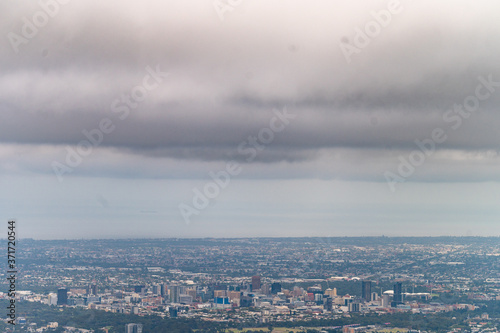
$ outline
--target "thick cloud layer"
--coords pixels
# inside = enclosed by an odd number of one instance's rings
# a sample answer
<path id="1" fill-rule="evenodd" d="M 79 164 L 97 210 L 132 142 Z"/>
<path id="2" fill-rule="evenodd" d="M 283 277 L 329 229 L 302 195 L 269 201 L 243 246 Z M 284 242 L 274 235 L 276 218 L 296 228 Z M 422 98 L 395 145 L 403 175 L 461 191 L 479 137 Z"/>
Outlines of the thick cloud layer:
<path id="1" fill-rule="evenodd" d="M 151 180 L 178 181 L 174 202 L 190 199 L 192 182 L 208 178 L 208 171 L 223 170 L 227 161 L 235 160 L 244 168 L 238 179 L 256 181 L 262 186 L 279 181 L 344 181 L 351 184 L 390 182 L 376 185 L 389 193 L 390 185 L 412 182 L 427 184 L 499 182 L 500 118 L 500 39 L 497 15 L 500 5 L 492 1 L 344 1 L 217 1 L 97 1 L 6 1 L 0 4 L 0 126 L 0 169 L 4 177 L 46 177 L 59 187 L 57 171 L 68 181 L 111 179 L 115 181 L 144 181 L 141 186 L 151 189 Z M 363 193 L 363 186 L 353 186 L 357 194 Z M 419 194 L 427 192 L 419 187 L 412 187 Z M 302 185 L 289 192 L 299 194 Z M 441 193 L 454 193 L 448 188 Z"/>
<path id="2" fill-rule="evenodd" d="M 6 143 L 51 144 L 76 144 L 83 139 L 81 130 L 94 128 L 103 117 L 118 116 L 111 111 L 113 101 L 142 83 L 148 65 L 170 74 L 131 114 L 101 145 L 123 149 L 132 154 L 202 160 L 226 159 L 245 138 L 265 126 L 272 108 L 286 107 L 298 116 L 297 120 L 273 142 L 275 158 L 268 156 L 262 160 L 276 161 L 314 158 L 318 155 L 300 151 L 326 148 L 414 149 L 413 141 L 429 136 L 432 129 L 451 125 L 443 122 L 443 114 L 475 91 L 479 76 L 500 82 L 498 37 L 495 13 L 499 6 L 493 3 L 451 2 L 402 2 L 386 27 L 347 62 L 341 48 L 344 43 L 354 47 L 358 28 L 364 30 L 367 23 L 375 21 L 372 13 L 385 10 L 391 2 L 382 1 L 351 4 L 340 2 L 318 2 L 314 4 L 299 2 L 245 2 L 224 13 L 222 22 L 212 3 L 182 4 L 175 2 L 91 2 L 60 4 L 56 13 L 28 42 L 17 45 L 18 53 L 14 52 L 10 38 L 4 38 L 1 54 L 0 105 L 1 109 L 0 140 Z M 499 93 L 493 93 L 473 116 L 438 148 L 465 150 L 498 149 L 499 135 L 497 130 Z M 12 32 L 22 36 L 22 27 L 33 20 L 43 7 L 28 1 L 2 5 L 2 32 L 6 37 Z"/>

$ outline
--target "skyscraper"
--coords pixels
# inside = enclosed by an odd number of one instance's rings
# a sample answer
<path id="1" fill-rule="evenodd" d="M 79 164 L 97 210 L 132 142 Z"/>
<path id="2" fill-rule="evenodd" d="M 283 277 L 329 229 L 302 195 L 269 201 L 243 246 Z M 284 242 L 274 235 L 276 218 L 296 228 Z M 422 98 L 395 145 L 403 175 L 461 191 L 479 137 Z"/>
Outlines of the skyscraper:
<path id="1" fill-rule="evenodd" d="M 359 312 L 360 310 L 360 304 L 357 302 L 350 302 L 348 305 L 348 311 L 351 312 Z"/>
<path id="2" fill-rule="evenodd" d="M 260 287 L 261 293 L 265 295 L 271 295 L 271 285 L 266 283 L 262 283 Z"/>
<path id="3" fill-rule="evenodd" d="M 63 288 L 59 289 L 58 288 L 57 297 L 57 305 L 67 305 L 68 296 L 67 295 L 67 289 Z"/>
<path id="4" fill-rule="evenodd" d="M 281 292 L 282 286 L 281 288 L 281 283 L 277 282 L 276 282 L 271 285 L 271 293 L 274 294 L 278 294 L 276 293 Z"/>
<path id="5" fill-rule="evenodd" d="M 152 287 L 152 293 L 155 295 L 160 295 L 160 285 L 158 284 L 154 284 Z"/>
<path id="6" fill-rule="evenodd" d="M 259 276 L 252 276 L 252 291 L 257 290 L 261 288 L 261 277 Z"/>
<path id="7" fill-rule="evenodd" d="M 387 294 L 383 294 L 382 297 L 382 305 L 383 307 L 387 307 L 389 306 L 390 296 Z"/>
<path id="8" fill-rule="evenodd" d="M 165 284 L 161 283 L 160 286 L 160 294 L 161 296 L 165 296 L 166 295 L 166 291 Z"/>
<path id="9" fill-rule="evenodd" d="M 96 284 L 92 284 L 88 286 L 88 294 L 90 295 L 94 295 L 95 297 L 98 293 L 97 290 L 97 286 Z"/>
<path id="10" fill-rule="evenodd" d="M 397 307 L 398 304 L 403 304 L 402 284 L 401 282 L 400 282 L 396 282 L 394 285 L 393 291 L 394 291 L 393 297 L 393 301 L 391 304 L 392 307 Z"/>
<path id="11" fill-rule="evenodd" d="M 362 297 L 366 302 L 370 302 L 371 300 L 371 286 L 372 282 L 370 281 L 362 281 L 361 287 L 362 291 Z"/>
<path id="12" fill-rule="evenodd" d="M 57 304 L 57 294 L 55 293 L 50 293 L 48 297 L 48 303 L 49 305 L 53 305 L 56 306 Z"/>
<path id="13" fill-rule="evenodd" d="M 141 324 L 130 323 L 125 325 L 125 332 L 128 333 L 142 333 L 143 331 L 143 325 Z"/>
<path id="14" fill-rule="evenodd" d="M 333 309 L 333 301 L 331 297 L 328 297 L 326 301 L 326 303 L 325 307 L 327 311 L 332 311 Z"/>
<path id="15" fill-rule="evenodd" d="M 181 293 L 181 287 L 176 285 L 172 285 L 168 287 L 170 298 L 170 302 L 173 303 L 179 303 L 179 296 Z"/>

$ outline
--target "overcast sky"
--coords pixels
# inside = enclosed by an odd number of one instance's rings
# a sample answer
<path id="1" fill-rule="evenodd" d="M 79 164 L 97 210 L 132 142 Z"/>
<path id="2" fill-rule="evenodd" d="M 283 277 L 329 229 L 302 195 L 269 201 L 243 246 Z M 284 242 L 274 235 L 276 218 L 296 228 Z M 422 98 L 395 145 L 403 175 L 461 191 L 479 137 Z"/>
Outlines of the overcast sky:
<path id="1" fill-rule="evenodd" d="M 500 235 L 500 61 L 500 4 L 492 1 L 380 1 L 368 0 L 348 1 L 201 0 L 197 1 L 30 1 L 4 1 L 0 5 L 0 182 L 0 208 L 2 219 L 17 218 L 20 237 L 39 238 L 318 236 Z M 235 172 L 217 183 L 209 175 L 226 170 L 229 162 Z"/>

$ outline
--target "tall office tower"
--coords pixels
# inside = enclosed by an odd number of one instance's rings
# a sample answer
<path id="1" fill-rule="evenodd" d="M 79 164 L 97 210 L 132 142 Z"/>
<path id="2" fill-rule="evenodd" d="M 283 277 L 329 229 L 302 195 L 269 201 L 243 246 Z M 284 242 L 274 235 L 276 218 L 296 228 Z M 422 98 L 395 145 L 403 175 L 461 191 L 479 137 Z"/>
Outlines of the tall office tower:
<path id="1" fill-rule="evenodd" d="M 351 312 L 359 312 L 360 310 L 360 304 L 357 302 L 350 302 L 348 305 L 348 311 Z"/>
<path id="2" fill-rule="evenodd" d="M 390 296 L 387 294 L 383 294 L 382 299 L 382 307 L 388 307 L 390 302 Z"/>
<path id="3" fill-rule="evenodd" d="M 173 303 L 179 303 L 179 295 L 181 294 L 180 290 L 180 286 L 179 286 L 171 285 L 173 286 L 169 286 L 170 302 Z"/>
<path id="4" fill-rule="evenodd" d="M 398 282 L 394 284 L 393 292 L 394 291 L 393 297 L 393 301 L 391 304 L 392 307 L 397 307 L 398 304 L 403 304 L 402 284 L 401 282 L 400 282 Z"/>
<path id="5" fill-rule="evenodd" d="M 272 283 L 271 288 L 271 292 L 272 294 L 276 294 L 281 291 L 282 288 L 280 283 L 276 282 L 274 283 Z"/>
<path id="6" fill-rule="evenodd" d="M 261 277 L 259 276 L 252 276 L 252 291 L 253 291 L 257 290 L 261 288 Z"/>
<path id="7" fill-rule="evenodd" d="M 160 286 L 160 294 L 161 296 L 165 296 L 166 292 L 164 291 L 166 291 L 165 284 L 161 283 Z"/>
<path id="8" fill-rule="evenodd" d="M 92 284 L 90 285 L 89 285 L 88 289 L 88 293 L 89 295 L 93 295 L 96 296 L 98 292 L 97 291 L 97 286 L 96 284 Z"/>
<path id="9" fill-rule="evenodd" d="M 333 311 L 333 300 L 330 296 L 329 298 L 327 298 L 326 302 L 326 306 L 325 306 L 327 311 Z"/>
<path id="10" fill-rule="evenodd" d="M 361 287 L 362 291 L 362 297 L 366 302 L 370 302 L 371 300 L 371 286 L 372 282 L 370 281 L 362 281 Z"/>
<path id="11" fill-rule="evenodd" d="M 57 294 L 55 293 L 50 293 L 48 297 L 48 303 L 49 305 L 53 305 L 56 306 L 57 304 Z"/>
<path id="12" fill-rule="evenodd" d="M 160 288 L 158 284 L 154 284 L 152 287 L 152 293 L 155 295 L 159 295 L 160 293 Z"/>
<path id="13" fill-rule="evenodd" d="M 271 295 L 271 285 L 266 283 L 262 283 L 264 284 L 261 284 L 261 293 L 265 295 Z"/>
<path id="14" fill-rule="evenodd" d="M 125 332 L 128 333 L 142 333 L 143 331 L 143 325 L 141 324 L 137 324 L 131 323 L 125 325 Z"/>
<path id="15" fill-rule="evenodd" d="M 63 288 L 59 289 L 58 288 L 57 297 L 57 305 L 67 305 L 68 296 L 67 295 L 67 289 Z"/>

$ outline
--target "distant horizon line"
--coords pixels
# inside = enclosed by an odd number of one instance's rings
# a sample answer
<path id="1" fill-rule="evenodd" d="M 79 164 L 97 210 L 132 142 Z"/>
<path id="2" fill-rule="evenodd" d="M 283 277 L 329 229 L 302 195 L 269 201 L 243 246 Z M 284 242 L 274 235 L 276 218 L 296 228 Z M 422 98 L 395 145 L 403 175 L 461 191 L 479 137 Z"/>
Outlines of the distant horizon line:
<path id="1" fill-rule="evenodd" d="M 322 239 L 328 238 L 335 239 L 353 239 L 358 238 L 375 239 L 380 238 L 384 239 L 405 238 L 409 239 L 414 238 L 422 239 L 427 238 L 482 238 L 486 239 L 491 238 L 500 238 L 500 235 L 496 236 L 490 236 L 468 235 L 462 236 L 450 235 L 428 236 L 391 236 L 381 235 L 379 236 L 262 236 L 254 237 L 250 236 L 238 237 L 156 237 L 152 238 L 146 237 L 137 237 L 133 238 L 129 237 L 105 238 L 64 238 L 42 239 L 28 237 L 26 238 L 17 238 L 18 241 L 24 240 L 43 241 L 81 241 L 104 240 L 218 240 L 216 239 L 225 240 L 261 239 Z M 7 238 L 0 238 L 3 240 L 7 240 Z"/>

